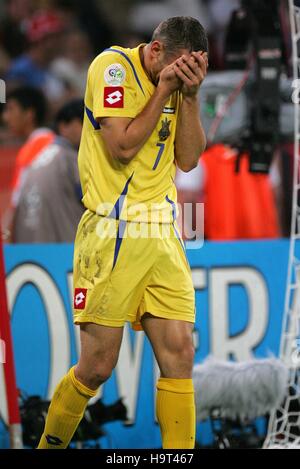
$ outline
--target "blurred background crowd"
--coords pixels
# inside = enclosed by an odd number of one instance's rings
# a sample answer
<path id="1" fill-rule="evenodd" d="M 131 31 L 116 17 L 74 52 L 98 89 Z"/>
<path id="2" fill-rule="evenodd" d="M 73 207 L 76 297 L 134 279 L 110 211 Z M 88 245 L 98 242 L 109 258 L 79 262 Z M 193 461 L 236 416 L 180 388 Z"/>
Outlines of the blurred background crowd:
<path id="1" fill-rule="evenodd" d="M 150 39 L 153 30 L 159 22 L 168 17 L 186 15 L 198 18 L 208 32 L 210 47 L 209 59 L 211 72 L 221 72 L 225 68 L 224 49 L 226 32 L 232 13 L 241 4 L 238 0 L 4 0 L 0 4 L 0 77 L 6 82 L 6 103 L 1 105 L 0 142 L 0 209 L 3 237 L 6 242 L 52 242 L 73 241 L 78 220 L 82 212 L 80 188 L 76 160 L 84 111 L 83 102 L 87 70 L 92 59 L 104 49 L 114 44 L 126 47 L 133 47 Z M 236 159 L 241 157 L 239 151 L 223 142 L 209 146 L 198 167 L 188 175 L 178 172 L 177 181 L 180 202 L 205 203 L 205 217 L 204 234 L 207 239 L 273 238 L 288 235 L 292 180 L 292 139 L 277 147 L 270 174 L 250 174 L 243 159 L 238 173 L 236 169 Z M 286 2 L 283 3 L 281 20 L 287 59 L 287 70 L 291 70 L 289 28 Z M 190 214 L 190 231 L 193 232 L 194 217 Z M 66 204 L 59 204 L 58 200 L 64 200 Z"/>

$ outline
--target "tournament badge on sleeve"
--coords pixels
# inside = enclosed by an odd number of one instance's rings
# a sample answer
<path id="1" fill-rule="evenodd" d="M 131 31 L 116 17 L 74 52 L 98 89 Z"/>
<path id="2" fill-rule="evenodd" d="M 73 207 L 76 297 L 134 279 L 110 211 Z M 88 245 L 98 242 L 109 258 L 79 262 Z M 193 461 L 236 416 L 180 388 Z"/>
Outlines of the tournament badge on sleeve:
<path id="1" fill-rule="evenodd" d="M 104 79 L 107 84 L 111 86 L 119 86 L 124 82 L 126 75 L 126 70 L 121 64 L 117 63 L 116 64 L 112 64 L 108 66 L 105 70 L 104 75 Z"/>

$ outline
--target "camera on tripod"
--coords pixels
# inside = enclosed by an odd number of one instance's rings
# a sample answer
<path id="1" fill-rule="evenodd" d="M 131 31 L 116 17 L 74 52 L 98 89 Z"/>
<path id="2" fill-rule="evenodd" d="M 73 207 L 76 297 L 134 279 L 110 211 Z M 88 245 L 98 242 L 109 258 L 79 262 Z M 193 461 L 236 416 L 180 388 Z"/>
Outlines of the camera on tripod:
<path id="1" fill-rule="evenodd" d="M 245 152 L 249 154 L 249 171 L 256 173 L 268 173 L 276 147 L 282 138 L 289 139 L 293 132 L 294 115 L 291 97 L 292 91 L 291 82 L 282 73 L 287 67 L 284 41 L 281 24 L 280 0 L 241 0 L 241 5 L 239 9 L 233 12 L 226 36 L 225 45 L 225 66 L 228 71 L 209 74 L 203 85 L 201 92 L 204 104 L 202 114 L 203 121 L 210 143 L 222 143 L 234 145 L 241 153 Z"/>

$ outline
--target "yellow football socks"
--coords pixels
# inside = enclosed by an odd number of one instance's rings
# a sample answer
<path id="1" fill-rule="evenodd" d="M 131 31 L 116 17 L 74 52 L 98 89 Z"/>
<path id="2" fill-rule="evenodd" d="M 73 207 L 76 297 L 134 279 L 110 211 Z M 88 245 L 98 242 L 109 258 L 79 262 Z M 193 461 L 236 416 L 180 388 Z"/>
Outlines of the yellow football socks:
<path id="1" fill-rule="evenodd" d="M 190 449 L 194 448 L 195 442 L 195 412 L 194 389 L 192 379 L 179 379 L 159 378 L 157 385 L 157 403 L 156 410 L 162 437 L 163 449 Z"/>
<path id="2" fill-rule="evenodd" d="M 93 391 L 85 386 L 76 379 L 73 366 L 57 386 L 50 405 L 44 431 L 37 449 L 63 449 L 68 446 L 82 418 L 89 399 L 96 395 L 97 391 Z"/>

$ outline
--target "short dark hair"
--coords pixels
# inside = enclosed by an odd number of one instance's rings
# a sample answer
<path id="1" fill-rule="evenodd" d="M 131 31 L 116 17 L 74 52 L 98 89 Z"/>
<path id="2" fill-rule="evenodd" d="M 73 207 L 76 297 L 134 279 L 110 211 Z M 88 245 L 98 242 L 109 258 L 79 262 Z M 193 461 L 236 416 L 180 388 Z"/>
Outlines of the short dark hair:
<path id="1" fill-rule="evenodd" d="M 47 109 L 47 102 L 45 97 L 43 93 L 40 89 L 34 87 L 28 86 L 23 86 L 16 88 L 9 93 L 7 97 L 7 101 L 11 100 L 15 100 L 23 110 L 33 109 L 35 114 L 35 124 L 38 126 L 43 125 L 45 121 Z"/>
<path id="2" fill-rule="evenodd" d="M 70 101 L 63 106 L 57 113 L 55 119 L 55 123 L 56 129 L 60 123 L 70 123 L 70 122 L 75 119 L 79 119 L 82 123 L 83 122 L 84 114 L 84 103 L 82 99 L 75 99 L 71 101 Z"/>
<path id="3" fill-rule="evenodd" d="M 152 36 L 151 43 L 155 40 L 159 40 L 163 42 L 165 46 L 167 54 L 172 54 L 181 49 L 187 49 L 190 51 L 199 51 L 208 52 L 208 39 L 204 28 L 197 19 L 191 17 L 179 16 L 170 18 L 160 24 L 155 30 Z"/>

